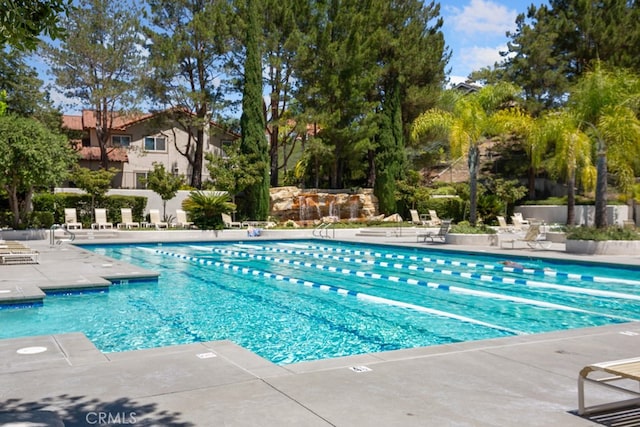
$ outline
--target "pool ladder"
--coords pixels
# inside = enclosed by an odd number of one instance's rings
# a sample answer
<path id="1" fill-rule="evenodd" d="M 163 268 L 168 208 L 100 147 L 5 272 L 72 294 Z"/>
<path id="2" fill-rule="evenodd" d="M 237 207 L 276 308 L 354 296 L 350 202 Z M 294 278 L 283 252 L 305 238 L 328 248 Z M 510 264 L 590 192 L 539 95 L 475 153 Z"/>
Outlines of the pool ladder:
<path id="1" fill-rule="evenodd" d="M 50 246 L 60 245 L 64 242 L 69 242 L 74 241 L 76 237 L 75 233 L 69 230 L 65 227 L 59 224 L 53 224 L 50 229 Z M 55 230 L 62 229 L 67 237 L 66 238 L 56 239 L 55 236 Z"/>
<path id="2" fill-rule="evenodd" d="M 314 228 L 313 232 L 312 232 L 314 237 L 329 238 L 335 238 L 335 223 L 333 222 L 324 222 Z M 330 228 L 332 230 L 332 234 L 330 237 L 329 232 Z"/>

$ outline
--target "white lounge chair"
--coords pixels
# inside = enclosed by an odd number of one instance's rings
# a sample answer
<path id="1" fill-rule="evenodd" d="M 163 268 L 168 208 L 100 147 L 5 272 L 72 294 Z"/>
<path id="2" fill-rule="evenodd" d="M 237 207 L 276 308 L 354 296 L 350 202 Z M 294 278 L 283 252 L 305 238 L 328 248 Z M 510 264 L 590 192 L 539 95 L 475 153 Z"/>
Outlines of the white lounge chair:
<path id="1" fill-rule="evenodd" d="M 239 228 L 243 227 L 241 222 L 233 221 L 230 215 L 226 214 L 227 213 L 222 213 L 221 215 L 225 228 Z"/>
<path id="2" fill-rule="evenodd" d="M 419 215 L 418 211 L 414 209 L 409 210 L 411 217 L 411 222 L 416 225 L 431 225 L 431 222 L 427 220 L 425 215 Z"/>
<path id="3" fill-rule="evenodd" d="M 441 225 L 442 221 L 438 216 L 436 211 L 434 210 L 428 210 L 430 218 L 430 225 L 432 226 L 436 226 Z"/>
<path id="4" fill-rule="evenodd" d="M 121 222 L 117 224 L 118 229 L 123 228 L 129 229 L 134 228 L 140 228 L 140 223 L 133 221 L 132 209 L 128 208 L 121 208 Z"/>
<path id="5" fill-rule="evenodd" d="M 91 224 L 92 229 L 113 229 L 113 223 L 107 221 L 107 216 L 106 209 L 102 208 L 97 208 L 94 210 L 95 214 L 95 223 Z"/>
<path id="6" fill-rule="evenodd" d="M 497 218 L 499 225 L 499 231 L 502 232 L 513 232 L 514 228 L 513 227 L 508 225 L 504 216 L 499 216 L 495 217 Z"/>
<path id="7" fill-rule="evenodd" d="M 39 262 L 39 252 L 36 251 L 16 241 L 8 241 L 0 244 L 0 265 L 15 264 L 33 264 Z"/>
<path id="8" fill-rule="evenodd" d="M 530 221 L 524 219 L 522 213 L 518 212 L 514 212 L 513 218 L 514 216 L 521 224 L 528 225 L 530 224 Z"/>
<path id="9" fill-rule="evenodd" d="M 77 213 L 75 208 L 66 208 L 64 209 L 65 215 L 65 225 L 67 229 L 82 229 L 82 225 L 81 223 L 77 221 Z"/>
<path id="10" fill-rule="evenodd" d="M 586 366 L 580 371 L 578 379 L 578 415 L 584 415 L 590 413 L 622 408 L 628 406 L 635 406 L 640 404 L 640 393 L 637 388 L 640 382 L 640 358 L 633 358 L 593 364 Z M 636 396 L 635 398 L 626 400 L 588 406 L 585 405 L 585 399 L 584 386 L 586 382 L 601 385 L 614 390 Z M 600 377 L 588 377 L 593 373 Z M 635 390 L 628 388 L 632 385 L 635 385 Z"/>
<path id="11" fill-rule="evenodd" d="M 176 220 L 172 225 L 176 227 L 189 228 L 193 226 L 193 222 L 187 220 L 187 215 L 185 211 L 181 209 L 177 209 L 176 212 Z"/>
<path id="12" fill-rule="evenodd" d="M 168 223 L 160 220 L 160 214 L 158 209 L 150 209 L 149 211 L 150 221 L 150 225 L 155 227 L 156 229 L 167 228 L 168 228 Z"/>

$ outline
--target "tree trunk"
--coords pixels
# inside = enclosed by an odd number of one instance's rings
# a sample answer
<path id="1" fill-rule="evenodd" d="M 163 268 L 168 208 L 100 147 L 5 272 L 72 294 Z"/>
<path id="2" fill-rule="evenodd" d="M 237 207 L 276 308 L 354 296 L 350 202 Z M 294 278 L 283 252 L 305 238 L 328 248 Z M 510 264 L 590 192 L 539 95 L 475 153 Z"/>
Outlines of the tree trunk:
<path id="1" fill-rule="evenodd" d="M 202 175 L 203 159 L 204 137 L 205 139 L 204 131 L 202 123 L 197 130 L 195 145 L 195 149 L 192 166 L 191 186 L 197 189 L 202 189 Z"/>
<path id="2" fill-rule="evenodd" d="M 475 226 L 476 222 L 477 210 L 477 177 L 479 162 L 479 148 L 477 144 L 472 143 L 469 148 L 468 157 L 468 162 L 470 177 L 470 204 L 469 221 L 472 226 Z"/>
<path id="3" fill-rule="evenodd" d="M 567 181 L 567 218 L 566 225 L 570 226 L 575 225 L 575 170 L 569 174 Z"/>
<path id="4" fill-rule="evenodd" d="M 374 150 L 368 150 L 367 154 L 367 158 L 369 167 L 368 168 L 369 170 L 367 180 L 367 185 L 370 189 L 371 188 L 373 187 L 376 180 L 375 154 Z"/>
<path id="5" fill-rule="evenodd" d="M 279 164 L 278 152 L 279 142 L 279 128 L 278 123 L 279 115 L 277 98 L 275 94 L 271 94 L 271 121 L 273 124 L 271 128 L 269 153 L 270 159 L 270 184 L 273 188 L 278 186 Z"/>
<path id="6" fill-rule="evenodd" d="M 534 167 L 533 166 L 529 166 L 528 171 L 528 194 L 529 200 L 535 200 L 536 194 L 535 182 L 536 176 L 536 171 Z"/>
<path id="7" fill-rule="evenodd" d="M 607 200 L 606 202 L 607 184 L 607 160 L 606 153 L 602 147 L 602 143 L 599 142 L 599 148 L 597 156 L 596 167 L 597 172 L 596 183 L 595 208 L 595 226 L 598 228 L 603 228 L 607 226 L 606 210 Z"/>

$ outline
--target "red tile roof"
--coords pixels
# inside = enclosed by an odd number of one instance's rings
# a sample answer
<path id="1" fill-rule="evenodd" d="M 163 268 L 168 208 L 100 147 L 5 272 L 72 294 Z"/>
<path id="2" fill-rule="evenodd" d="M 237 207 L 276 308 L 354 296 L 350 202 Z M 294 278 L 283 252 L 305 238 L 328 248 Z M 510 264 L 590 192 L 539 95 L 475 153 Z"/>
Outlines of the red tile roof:
<path id="1" fill-rule="evenodd" d="M 63 127 L 68 129 L 81 131 L 91 129 L 95 129 L 97 120 L 95 110 L 83 110 L 81 115 L 63 115 Z M 170 112 L 171 110 L 150 113 L 126 113 L 122 114 L 114 112 L 113 122 L 111 126 L 112 130 L 118 130 L 123 131 L 132 125 L 164 113 Z M 222 126 L 212 121 L 211 120 L 210 125 L 225 131 L 232 135 L 239 137 L 234 132 L 227 130 Z M 188 112 L 186 114 L 192 114 Z"/>
<path id="2" fill-rule="evenodd" d="M 97 119 L 95 110 L 83 110 L 81 116 L 75 115 L 63 115 L 63 126 L 71 130 L 83 130 L 96 128 Z M 139 113 L 130 113 L 124 114 L 114 113 L 113 122 L 112 120 L 111 128 L 117 130 L 123 130 L 135 123 L 152 117 L 156 114 L 149 113 L 145 114 Z"/>
<path id="3" fill-rule="evenodd" d="M 99 161 L 101 156 L 100 147 L 78 147 L 77 149 L 80 156 L 82 160 L 95 161 Z M 125 150 L 121 148 L 108 148 L 107 154 L 109 161 L 114 162 L 128 162 L 128 158 L 127 154 Z"/>

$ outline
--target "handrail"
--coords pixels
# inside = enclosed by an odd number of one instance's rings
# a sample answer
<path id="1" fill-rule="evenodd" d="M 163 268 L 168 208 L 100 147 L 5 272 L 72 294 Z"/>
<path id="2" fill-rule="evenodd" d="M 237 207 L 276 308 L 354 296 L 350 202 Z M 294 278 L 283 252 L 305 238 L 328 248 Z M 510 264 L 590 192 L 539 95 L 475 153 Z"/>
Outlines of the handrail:
<path id="1" fill-rule="evenodd" d="M 335 238 L 335 223 L 333 222 L 323 222 L 313 229 L 312 233 L 314 237 L 321 237 L 329 238 L 329 231 L 330 227 L 333 230 L 332 237 Z"/>
<path id="2" fill-rule="evenodd" d="M 76 237 L 75 233 L 74 233 L 65 227 L 59 224 L 53 224 L 50 229 L 50 245 L 53 246 L 56 244 L 60 245 L 64 241 L 74 241 Z M 55 237 L 55 230 L 58 230 L 56 229 L 61 229 L 63 230 L 65 234 L 71 236 L 67 239 L 62 239 L 56 240 Z"/>

